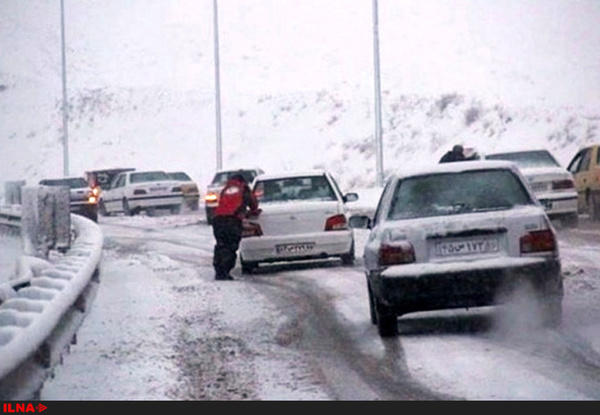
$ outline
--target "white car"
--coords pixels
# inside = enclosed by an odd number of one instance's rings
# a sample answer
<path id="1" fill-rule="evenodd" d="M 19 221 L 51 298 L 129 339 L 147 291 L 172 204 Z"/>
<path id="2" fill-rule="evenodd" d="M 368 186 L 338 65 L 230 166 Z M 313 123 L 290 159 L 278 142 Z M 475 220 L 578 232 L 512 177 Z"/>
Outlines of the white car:
<path id="1" fill-rule="evenodd" d="M 377 325 L 381 337 L 398 335 L 398 317 L 408 313 L 422 311 L 489 306 L 508 302 L 512 293 L 522 289 L 533 292 L 532 303 L 540 313 L 540 324 L 551 326 L 559 324 L 562 317 L 563 286 L 558 245 L 555 230 L 545 211 L 528 186 L 525 178 L 514 163 L 503 161 L 470 161 L 442 164 L 392 176 L 386 183 L 373 219 L 363 215 L 351 216 L 351 227 L 370 229 L 364 252 L 364 260 L 372 323 Z"/>
<path id="2" fill-rule="evenodd" d="M 347 220 L 346 202 L 355 201 L 359 196 L 355 193 L 342 194 L 334 178 L 326 171 L 315 170 L 311 171 L 277 174 L 263 174 L 256 177 L 251 187 L 259 202 L 259 207 L 262 211 L 258 217 L 247 220 L 244 225 L 244 234 L 240 246 L 240 259 L 243 273 L 254 272 L 260 263 L 320 259 L 339 257 L 345 265 L 352 265 L 355 258 L 353 230 L 348 227 Z"/>
<path id="3" fill-rule="evenodd" d="M 542 149 L 516 151 L 489 154 L 484 157 L 490 160 L 508 160 L 517 164 L 528 181 L 536 196 L 541 202 L 550 218 L 560 220 L 562 224 L 571 227 L 577 227 L 578 221 L 577 191 L 572 173 L 562 166 L 548 150 Z"/>
<path id="4" fill-rule="evenodd" d="M 180 182 L 172 179 L 165 171 L 126 171 L 116 175 L 108 188 L 102 190 L 99 209 L 102 215 L 109 215 L 121 212 L 130 216 L 142 212 L 151 213 L 156 209 L 168 209 L 175 214 L 180 212 L 183 201 L 183 196 Z"/>

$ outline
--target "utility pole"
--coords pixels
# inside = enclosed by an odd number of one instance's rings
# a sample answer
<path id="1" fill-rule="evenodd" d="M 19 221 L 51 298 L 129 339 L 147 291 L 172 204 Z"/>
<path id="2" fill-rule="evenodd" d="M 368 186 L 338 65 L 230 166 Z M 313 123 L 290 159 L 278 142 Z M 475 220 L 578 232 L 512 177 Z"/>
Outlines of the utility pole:
<path id="1" fill-rule="evenodd" d="M 62 105 L 63 127 L 63 174 L 65 177 L 69 176 L 69 156 L 68 133 L 68 113 L 67 90 L 66 63 L 65 29 L 64 14 L 64 0 L 60 0 L 61 24 L 61 38 L 62 60 Z"/>
<path id="2" fill-rule="evenodd" d="M 213 14 L 214 22 L 213 20 L 214 34 L 214 54 L 215 76 L 215 98 L 216 120 L 216 162 L 217 170 L 222 169 L 222 148 L 221 125 L 220 78 L 219 58 L 218 17 L 217 0 L 213 0 Z"/>
<path id="3" fill-rule="evenodd" d="M 374 52 L 374 73 L 375 95 L 375 135 L 376 157 L 376 184 L 379 186 L 383 186 L 383 161 L 382 138 L 382 127 L 381 102 L 380 79 L 379 52 L 378 16 L 378 0 L 373 0 L 372 4 L 373 14 L 373 30 Z"/>

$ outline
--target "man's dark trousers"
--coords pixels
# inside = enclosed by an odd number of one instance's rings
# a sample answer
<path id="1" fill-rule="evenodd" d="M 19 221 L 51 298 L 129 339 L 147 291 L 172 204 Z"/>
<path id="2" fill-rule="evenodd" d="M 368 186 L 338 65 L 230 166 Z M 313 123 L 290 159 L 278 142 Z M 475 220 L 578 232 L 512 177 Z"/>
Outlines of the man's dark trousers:
<path id="1" fill-rule="evenodd" d="M 234 216 L 215 216 L 213 219 L 213 232 L 216 242 L 214 247 L 213 264 L 216 274 L 215 279 L 231 279 L 229 273 L 235 266 L 237 258 L 237 252 L 241 240 L 242 232 L 242 220 Z"/>

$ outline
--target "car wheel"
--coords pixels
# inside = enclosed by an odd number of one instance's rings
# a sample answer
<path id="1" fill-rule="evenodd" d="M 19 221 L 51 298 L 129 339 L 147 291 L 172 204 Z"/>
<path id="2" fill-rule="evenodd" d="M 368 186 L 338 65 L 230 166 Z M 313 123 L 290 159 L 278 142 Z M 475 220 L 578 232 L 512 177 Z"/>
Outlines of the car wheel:
<path id="1" fill-rule="evenodd" d="M 377 315 L 375 307 L 375 301 L 370 287 L 368 283 L 367 284 L 368 288 L 368 292 L 369 306 L 371 323 L 375 325 L 377 324 Z"/>
<path id="2" fill-rule="evenodd" d="M 593 193 L 589 195 L 590 207 L 590 216 L 591 220 L 596 221 L 600 221 L 600 195 L 597 193 Z"/>
<path id="3" fill-rule="evenodd" d="M 398 335 L 398 323 L 396 314 L 392 312 L 389 308 L 385 306 L 378 300 L 376 296 L 372 295 L 374 306 L 376 323 L 380 337 L 393 337 Z"/>
<path id="4" fill-rule="evenodd" d="M 396 315 L 392 314 L 381 314 L 379 311 L 377 317 L 377 322 L 378 330 L 380 337 L 393 337 L 398 335 L 398 324 Z"/>
<path id="5" fill-rule="evenodd" d="M 251 274 L 255 272 L 257 270 L 258 266 L 258 262 L 247 262 L 242 259 L 240 260 L 241 264 L 241 268 L 242 274 Z"/>
<path id="6" fill-rule="evenodd" d="M 175 215 L 180 213 L 181 211 L 181 205 L 173 205 L 170 209 L 171 214 L 173 214 Z"/>
<path id="7" fill-rule="evenodd" d="M 124 198 L 122 202 L 123 211 L 126 216 L 133 216 L 134 212 L 131 210 L 128 202 L 127 199 Z"/>
<path id="8" fill-rule="evenodd" d="M 342 263 L 345 266 L 350 266 L 354 265 L 355 257 L 354 241 L 352 241 L 352 244 L 350 250 L 347 254 L 343 254 L 341 257 Z"/>

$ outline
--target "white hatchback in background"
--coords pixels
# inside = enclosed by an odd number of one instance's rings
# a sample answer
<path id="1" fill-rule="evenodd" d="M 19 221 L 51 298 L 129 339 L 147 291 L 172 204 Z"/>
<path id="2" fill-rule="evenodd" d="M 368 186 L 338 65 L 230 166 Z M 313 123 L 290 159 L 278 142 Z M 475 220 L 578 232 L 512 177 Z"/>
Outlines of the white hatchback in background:
<path id="1" fill-rule="evenodd" d="M 409 313 L 422 311 L 489 306 L 509 302 L 511 294 L 523 290 L 534 293 L 528 297 L 540 316 L 531 315 L 533 320 L 551 326 L 560 324 L 562 313 L 563 285 L 557 237 L 550 220 L 516 165 L 505 161 L 469 161 L 441 164 L 395 175 L 388 180 L 373 218 L 364 215 L 352 216 L 349 224 L 355 228 L 366 228 L 371 230 L 363 252 L 372 323 L 377 325 L 381 336 L 398 335 L 397 317 Z"/>
<path id="2" fill-rule="evenodd" d="M 348 227 L 345 203 L 357 200 L 359 196 L 355 193 L 342 194 L 334 178 L 327 172 L 319 170 L 277 174 L 263 174 L 256 177 L 251 187 L 259 202 L 259 207 L 262 211 L 258 217 L 247 220 L 244 225 L 244 235 L 240 245 L 240 259 L 243 273 L 253 272 L 261 263 L 318 259 L 339 257 L 344 265 L 352 265 L 355 260 L 353 231 Z"/>
<path id="3" fill-rule="evenodd" d="M 571 227 L 577 227 L 578 221 L 577 193 L 573 176 L 566 168 L 562 167 L 552 154 L 545 149 L 533 150 L 515 151 L 489 154 L 484 157 L 489 160 L 507 160 L 515 163 L 521 170 L 539 201 L 541 202 L 550 218 L 560 220 L 561 224 Z"/>
<path id="4" fill-rule="evenodd" d="M 171 213 L 175 214 L 180 212 L 183 201 L 183 195 L 180 182 L 172 179 L 165 171 L 128 171 L 117 174 L 108 188 L 102 190 L 100 202 L 100 214 L 109 215 L 116 213 L 123 213 L 130 216 L 143 212 L 151 213 L 156 209 L 169 209 Z"/>

